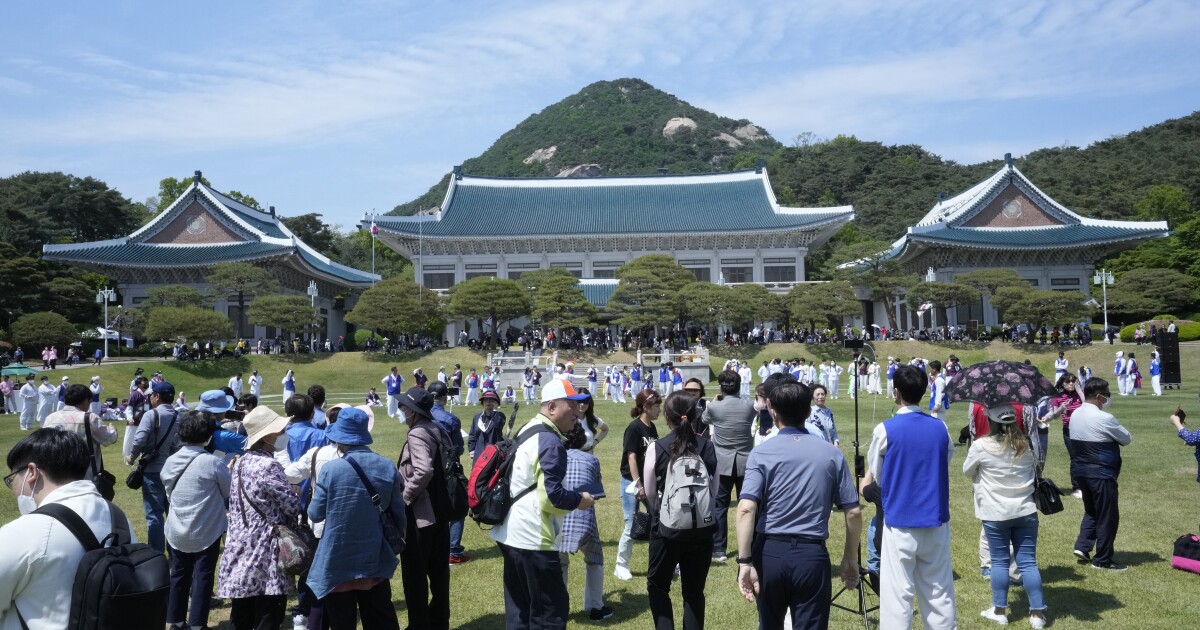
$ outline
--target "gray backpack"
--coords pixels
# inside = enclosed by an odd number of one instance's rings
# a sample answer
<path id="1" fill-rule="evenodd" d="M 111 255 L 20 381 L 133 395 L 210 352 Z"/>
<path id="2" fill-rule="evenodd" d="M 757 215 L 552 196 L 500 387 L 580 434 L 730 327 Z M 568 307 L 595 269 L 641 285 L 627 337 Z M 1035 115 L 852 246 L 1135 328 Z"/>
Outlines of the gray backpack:
<path id="1" fill-rule="evenodd" d="M 698 454 L 684 454 L 669 464 L 665 477 L 658 511 L 659 533 L 663 538 L 678 538 L 686 532 L 712 527 L 715 523 L 714 514 L 714 502 L 711 490 L 710 476 L 704 463 Z"/>

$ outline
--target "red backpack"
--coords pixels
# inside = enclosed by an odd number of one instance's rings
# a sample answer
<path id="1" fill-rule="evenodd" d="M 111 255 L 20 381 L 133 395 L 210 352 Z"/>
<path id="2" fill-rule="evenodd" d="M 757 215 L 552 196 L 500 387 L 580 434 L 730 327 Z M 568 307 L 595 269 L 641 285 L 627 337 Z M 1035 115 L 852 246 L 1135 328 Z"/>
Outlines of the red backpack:
<path id="1" fill-rule="evenodd" d="M 468 483 L 468 500 L 469 512 L 473 520 L 482 525 L 497 525 L 503 522 L 512 504 L 536 488 L 537 482 L 513 495 L 510 488 L 513 465 L 518 450 L 526 440 L 550 429 L 544 424 L 539 423 L 514 439 L 509 436 L 499 442 L 486 446 L 474 463 Z"/>

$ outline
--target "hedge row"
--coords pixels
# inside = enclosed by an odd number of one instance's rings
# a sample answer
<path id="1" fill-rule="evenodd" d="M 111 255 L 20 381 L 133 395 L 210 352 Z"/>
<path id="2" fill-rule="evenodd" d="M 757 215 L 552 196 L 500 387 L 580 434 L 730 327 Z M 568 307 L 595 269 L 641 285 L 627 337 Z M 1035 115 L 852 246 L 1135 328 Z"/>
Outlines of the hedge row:
<path id="1" fill-rule="evenodd" d="M 1179 342 L 1200 340 L 1200 322 L 1183 320 L 1174 320 L 1177 328 Z M 1132 342 L 1134 339 L 1134 332 L 1140 325 L 1145 324 L 1148 330 L 1150 325 L 1154 325 L 1161 329 L 1167 326 L 1169 320 L 1163 319 L 1154 319 L 1142 323 L 1132 324 L 1121 329 L 1120 334 L 1120 339 L 1125 342 Z"/>

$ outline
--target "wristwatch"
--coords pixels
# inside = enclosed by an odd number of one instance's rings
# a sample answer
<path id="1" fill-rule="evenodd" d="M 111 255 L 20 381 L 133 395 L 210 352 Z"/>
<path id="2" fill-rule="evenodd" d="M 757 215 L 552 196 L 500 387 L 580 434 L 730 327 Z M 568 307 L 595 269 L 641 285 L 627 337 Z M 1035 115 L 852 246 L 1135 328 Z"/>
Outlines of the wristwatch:
<path id="1" fill-rule="evenodd" d="M 752 558 L 748 557 L 745 558 L 740 557 L 736 558 L 737 565 L 752 565 Z"/>

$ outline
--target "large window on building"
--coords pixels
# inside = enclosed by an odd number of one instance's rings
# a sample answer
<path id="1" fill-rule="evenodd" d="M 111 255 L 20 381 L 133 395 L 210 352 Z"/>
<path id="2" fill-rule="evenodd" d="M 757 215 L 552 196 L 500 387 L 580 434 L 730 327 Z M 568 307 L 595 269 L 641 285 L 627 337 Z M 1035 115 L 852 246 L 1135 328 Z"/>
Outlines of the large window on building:
<path id="1" fill-rule="evenodd" d="M 748 283 L 753 281 L 753 259 L 747 258 L 733 258 L 729 259 L 721 259 L 721 272 L 724 283 Z"/>
<path id="2" fill-rule="evenodd" d="M 698 281 L 704 281 L 711 282 L 711 265 L 712 261 L 708 259 L 680 259 L 676 261 L 694 275 Z"/>
<path id="3" fill-rule="evenodd" d="M 467 280 L 477 277 L 497 277 L 497 264 L 466 264 L 464 277 Z"/>
<path id="4" fill-rule="evenodd" d="M 592 266 L 592 273 L 590 277 L 600 279 L 610 279 L 615 278 L 615 270 L 626 263 L 622 261 L 593 261 Z"/>
<path id="5" fill-rule="evenodd" d="M 582 278 L 582 272 L 583 262 L 553 262 L 548 265 L 552 268 L 564 268 L 575 278 Z"/>
<path id="6" fill-rule="evenodd" d="M 796 266 L 797 259 L 794 257 L 769 257 L 763 259 L 764 267 L 764 282 L 795 282 L 797 279 Z"/>
<path id="7" fill-rule="evenodd" d="M 450 289 L 454 284 L 455 272 L 427 272 L 423 274 L 423 286 L 430 289 Z"/>
<path id="8" fill-rule="evenodd" d="M 540 263 L 534 262 L 529 263 L 509 263 L 507 266 L 507 279 L 518 280 L 524 272 L 536 270 L 540 268 Z"/>

